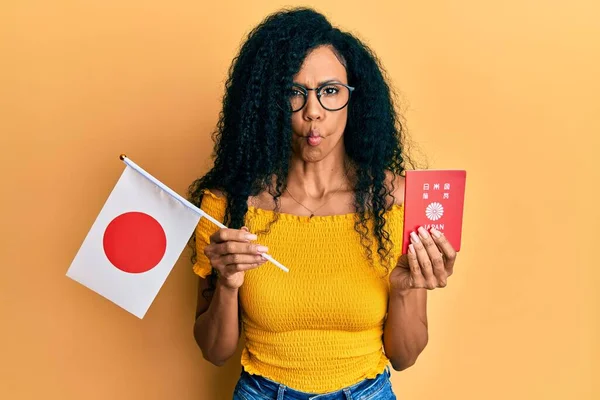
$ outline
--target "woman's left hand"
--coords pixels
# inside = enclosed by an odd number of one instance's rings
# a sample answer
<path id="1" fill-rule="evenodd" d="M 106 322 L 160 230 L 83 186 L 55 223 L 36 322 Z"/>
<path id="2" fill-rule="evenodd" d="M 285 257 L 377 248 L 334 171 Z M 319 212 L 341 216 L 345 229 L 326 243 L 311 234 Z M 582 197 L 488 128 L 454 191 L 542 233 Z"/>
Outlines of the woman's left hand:
<path id="1" fill-rule="evenodd" d="M 446 287 L 448 277 L 452 275 L 457 253 L 442 233 L 432 228 L 429 234 L 424 228 L 419 227 L 418 232 L 418 236 L 414 231 L 411 234 L 409 249 L 407 254 L 401 256 L 396 267 L 392 271 L 390 275 L 390 290 L 403 291 L 416 288 L 425 288 L 431 290 L 440 287 Z"/>

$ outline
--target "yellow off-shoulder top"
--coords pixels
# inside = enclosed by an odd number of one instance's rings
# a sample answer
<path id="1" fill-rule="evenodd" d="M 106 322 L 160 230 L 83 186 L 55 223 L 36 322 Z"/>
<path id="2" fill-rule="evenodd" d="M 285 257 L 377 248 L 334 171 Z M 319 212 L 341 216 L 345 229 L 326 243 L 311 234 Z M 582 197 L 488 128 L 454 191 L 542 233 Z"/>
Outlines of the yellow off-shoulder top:
<path id="1" fill-rule="evenodd" d="M 374 262 L 369 264 L 359 234 L 354 230 L 355 214 L 307 217 L 281 213 L 279 221 L 272 225 L 269 232 L 258 236 L 257 243 L 268 246 L 270 255 L 290 269 L 288 274 L 269 262 L 258 268 L 246 272 L 244 283 L 239 291 L 243 332 L 246 340 L 241 359 L 242 366 L 248 373 L 260 375 L 300 391 L 320 394 L 338 390 L 383 372 L 389 361 L 383 350 L 382 333 L 387 310 L 390 268 L 386 269 L 379 263 L 375 244 L 373 248 Z M 192 268 L 196 274 L 205 278 L 211 271 L 211 266 L 203 251 L 211 235 L 219 228 L 203 217 L 196 228 L 197 261 Z M 401 254 L 403 214 L 403 205 L 395 205 L 386 212 L 386 228 L 394 245 L 390 255 L 392 269 Z M 250 207 L 245 222 L 251 232 L 258 233 L 274 218 L 274 212 Z M 200 207 L 213 217 L 223 221 L 227 201 L 206 190 Z"/>

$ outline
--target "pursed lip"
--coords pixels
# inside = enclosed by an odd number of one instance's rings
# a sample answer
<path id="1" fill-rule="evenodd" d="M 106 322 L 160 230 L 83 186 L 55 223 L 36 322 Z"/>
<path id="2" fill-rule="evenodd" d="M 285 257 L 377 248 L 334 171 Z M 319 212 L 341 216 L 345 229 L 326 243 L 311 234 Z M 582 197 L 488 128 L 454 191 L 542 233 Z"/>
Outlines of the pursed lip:
<path id="1" fill-rule="evenodd" d="M 308 137 L 323 137 L 318 129 L 314 129 L 314 128 L 310 130 L 307 136 Z"/>
<path id="2" fill-rule="evenodd" d="M 323 137 L 318 130 L 317 130 L 312 129 L 309 133 L 309 134 L 306 138 L 307 143 L 309 146 L 314 147 L 319 146 L 324 139 Z"/>
<path id="3" fill-rule="evenodd" d="M 318 129 L 310 129 L 307 134 L 296 134 L 296 136 L 306 139 L 313 137 L 320 137 L 324 139 L 325 138 L 320 132 Z"/>

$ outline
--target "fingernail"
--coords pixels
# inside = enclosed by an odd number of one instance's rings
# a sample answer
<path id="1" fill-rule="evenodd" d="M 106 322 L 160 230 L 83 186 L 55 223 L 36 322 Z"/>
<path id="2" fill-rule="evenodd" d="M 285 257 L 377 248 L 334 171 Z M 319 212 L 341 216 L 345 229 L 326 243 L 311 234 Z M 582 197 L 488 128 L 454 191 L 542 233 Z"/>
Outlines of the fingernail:
<path id="1" fill-rule="evenodd" d="M 442 236 L 441 232 L 434 228 L 431 228 L 430 230 L 432 234 L 435 238 L 438 238 Z"/>
<path id="2" fill-rule="evenodd" d="M 244 225 L 241 229 L 248 232 L 250 230 L 245 226 Z"/>
<path id="3" fill-rule="evenodd" d="M 427 239 L 429 236 L 427 232 L 423 227 L 419 227 L 418 230 L 418 231 L 423 239 Z"/>
<path id="4" fill-rule="evenodd" d="M 255 240 L 257 239 L 257 235 L 253 234 L 246 234 L 245 237 L 247 240 Z"/>
<path id="5" fill-rule="evenodd" d="M 257 247 L 257 251 L 260 253 L 267 253 L 268 251 L 268 247 L 264 246 L 263 247 L 262 245 Z"/>
<path id="6" fill-rule="evenodd" d="M 411 232 L 410 235 L 412 239 L 415 243 L 419 243 L 420 241 L 419 237 L 418 236 L 415 232 Z"/>
<path id="7" fill-rule="evenodd" d="M 409 244 L 409 250 L 412 254 L 416 254 L 414 247 L 412 244 Z"/>

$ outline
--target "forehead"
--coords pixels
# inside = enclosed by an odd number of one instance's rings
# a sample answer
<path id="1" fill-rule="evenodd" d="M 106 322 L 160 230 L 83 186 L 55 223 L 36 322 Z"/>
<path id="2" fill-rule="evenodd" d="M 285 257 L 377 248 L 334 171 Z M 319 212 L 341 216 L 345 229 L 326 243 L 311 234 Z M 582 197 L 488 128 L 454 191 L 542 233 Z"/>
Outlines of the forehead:
<path id="1" fill-rule="evenodd" d="M 294 77 L 294 82 L 312 87 L 329 80 L 336 80 L 347 84 L 347 75 L 346 70 L 332 49 L 328 46 L 320 46 L 310 52 L 305 59 L 299 72 Z"/>

